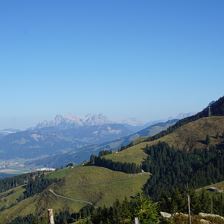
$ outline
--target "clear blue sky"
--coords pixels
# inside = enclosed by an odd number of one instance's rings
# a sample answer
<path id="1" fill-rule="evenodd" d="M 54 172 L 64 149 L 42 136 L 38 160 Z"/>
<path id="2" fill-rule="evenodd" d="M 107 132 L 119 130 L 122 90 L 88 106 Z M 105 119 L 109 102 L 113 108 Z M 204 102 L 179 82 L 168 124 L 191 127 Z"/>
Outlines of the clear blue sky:
<path id="1" fill-rule="evenodd" d="M 27 1 L 21 0 L 2 0 L 0 6 L 0 128 L 17 127 L 23 128 L 32 125 L 39 120 L 52 118 L 55 114 L 64 114 L 71 113 L 82 115 L 89 113 L 103 113 L 113 119 L 121 119 L 133 117 L 146 121 L 168 117 L 183 112 L 199 111 L 211 101 L 218 98 L 224 94 L 224 0 L 218 0 L 162 0 L 88 0 L 68 0 L 64 1 L 50 0 Z"/>

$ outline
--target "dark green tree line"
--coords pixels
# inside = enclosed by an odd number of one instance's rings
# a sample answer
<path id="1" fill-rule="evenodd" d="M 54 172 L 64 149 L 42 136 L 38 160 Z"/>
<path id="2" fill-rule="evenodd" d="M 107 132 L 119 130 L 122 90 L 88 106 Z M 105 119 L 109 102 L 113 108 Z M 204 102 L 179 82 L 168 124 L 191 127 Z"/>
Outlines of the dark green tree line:
<path id="1" fill-rule="evenodd" d="M 177 188 L 180 189 L 184 189 L 188 186 L 195 189 L 196 188 L 204 186 L 224 180 L 224 151 L 218 147 L 213 147 L 212 149 L 204 150 L 199 150 L 189 153 L 174 149 L 165 143 L 160 143 L 150 147 L 146 147 L 145 152 L 150 156 L 146 159 L 143 164 L 143 169 L 148 172 L 152 172 L 152 177 L 148 181 L 144 188 L 146 193 L 152 197 L 156 200 L 160 200 L 162 194 L 166 194 L 168 195 Z"/>
<path id="2" fill-rule="evenodd" d="M 90 158 L 90 164 L 92 165 L 104 167 L 112 170 L 125 172 L 126 173 L 140 173 L 142 171 L 141 166 L 137 165 L 134 163 L 127 163 L 115 162 L 111 160 L 110 160 L 100 157 L 93 155 Z"/>

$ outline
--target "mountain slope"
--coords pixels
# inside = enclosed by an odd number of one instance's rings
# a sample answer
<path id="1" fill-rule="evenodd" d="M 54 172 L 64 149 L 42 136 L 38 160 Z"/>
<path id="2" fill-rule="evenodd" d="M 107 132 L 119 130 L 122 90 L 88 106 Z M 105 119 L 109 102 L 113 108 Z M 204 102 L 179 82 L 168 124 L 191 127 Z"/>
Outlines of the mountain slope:
<path id="1" fill-rule="evenodd" d="M 141 130 L 136 133 L 124 138 L 127 142 L 129 144 L 134 141 L 138 138 L 145 138 L 153 136 L 159 133 L 164 130 L 168 129 L 171 125 L 172 126 L 178 122 L 178 119 L 173 119 L 163 122 L 159 122 L 151 125 Z M 124 143 L 122 146 L 125 145 Z"/>
<path id="2" fill-rule="evenodd" d="M 162 132 L 157 135 L 156 135 L 149 139 L 150 140 L 157 139 L 172 132 L 179 127 L 183 126 L 184 125 L 193 121 L 195 121 L 201 118 L 215 116 L 224 116 L 224 97 L 222 97 L 215 101 L 211 102 L 205 109 L 198 113 L 192 116 L 179 120 L 176 124 L 169 128 L 165 131 Z"/>
<path id="3" fill-rule="evenodd" d="M 106 156 L 104 158 L 119 162 L 133 162 L 139 164 L 148 156 L 144 153 L 144 148 L 148 145 L 154 145 L 160 142 L 165 142 L 174 147 L 178 149 L 186 150 L 199 149 L 206 148 L 207 147 L 204 142 L 207 135 L 211 136 L 211 144 L 216 144 L 221 143 L 222 138 L 217 138 L 217 132 L 221 136 L 224 131 L 224 117 L 212 117 L 202 118 L 184 125 L 176 129 L 172 132 L 158 139 L 150 141 L 145 141 L 128 148 L 118 153 L 114 153 Z"/>
<path id="4" fill-rule="evenodd" d="M 130 197 L 141 191 L 143 187 L 149 189 L 153 185 L 149 182 L 156 178 L 155 184 L 158 180 L 162 185 L 163 189 L 167 189 L 167 182 L 171 190 L 173 186 L 173 180 L 176 184 L 181 179 L 191 178 L 191 176 L 185 174 L 187 170 L 196 174 L 197 186 L 202 187 L 211 183 L 207 177 L 214 177 L 214 180 L 221 181 L 223 174 L 221 170 L 223 166 L 223 155 L 220 150 L 223 150 L 224 132 L 224 116 L 201 116 L 184 120 L 179 122 L 179 125 L 175 125 L 168 130 L 166 134 L 162 133 L 155 138 L 150 138 L 140 143 L 116 153 L 100 157 L 102 163 L 97 165 L 110 167 L 110 169 L 102 167 L 91 166 L 90 163 L 85 166 L 72 167 L 61 169 L 46 175 L 47 180 L 60 179 L 60 182 L 56 182 L 45 188 L 40 192 L 26 199 L 21 200 L 14 204 L 15 198 L 23 193 L 20 187 L 20 192 L 15 191 L 14 193 L 10 194 L 5 193 L 1 194 L 3 199 L 8 202 L 9 207 L 2 207 L 0 222 L 5 222 L 9 217 L 14 218 L 17 214 L 24 215 L 32 213 L 40 214 L 46 214 L 46 208 L 52 207 L 56 210 L 69 208 L 72 211 L 77 211 L 85 205 L 83 201 L 96 205 L 94 206 L 111 205 L 118 197 L 121 201 L 125 196 Z M 125 167 L 135 168 L 134 163 L 141 164 L 145 158 L 148 158 L 143 165 L 144 170 L 152 173 L 151 178 L 149 173 L 142 173 L 134 174 L 133 169 L 130 169 L 132 174 L 120 172 L 113 170 L 123 170 L 125 172 Z M 169 154 L 157 154 L 159 142 L 166 142 L 159 145 L 166 145 L 166 149 Z M 156 145 L 153 151 L 145 153 L 143 149 L 147 146 Z M 152 171 L 144 168 L 156 165 L 156 171 Z M 222 148 L 216 147 L 215 158 L 212 149 L 213 144 Z M 195 149 L 201 149 L 196 155 Z M 209 175 L 214 172 L 220 175 Z M 210 148 L 210 152 L 202 150 Z M 176 166 L 172 166 L 175 158 Z M 162 169 L 156 175 L 158 168 Z M 207 161 L 210 166 L 207 170 Z M 159 190 L 158 185 L 154 187 Z M 208 159 L 205 154 L 209 154 Z M 204 178 L 206 184 L 203 185 Z M 152 158 L 155 160 L 153 165 Z M 112 163 L 114 161 L 121 163 Z M 185 164 L 186 157 L 188 159 Z M 107 163 L 108 160 L 113 160 Z M 149 149 L 154 147 L 147 147 Z M 6 205 L 4 203 L 0 206 Z M 207 140 L 209 135 L 209 141 Z"/>
<path id="5" fill-rule="evenodd" d="M 44 122 L 31 129 L 7 135 L 0 138 L 0 153 L 1 159 L 6 159 L 25 158 L 25 159 L 41 157 L 54 154 L 68 152 L 72 150 L 75 151 L 88 145 L 99 144 L 110 141 L 132 134 L 141 129 L 141 127 L 128 125 L 129 124 L 109 123 L 105 117 L 99 115 L 97 116 L 89 116 L 84 119 L 74 120 L 74 118 L 65 118 L 57 115 L 53 121 Z"/>
<path id="6" fill-rule="evenodd" d="M 86 167 L 80 166 L 78 167 L 62 169 L 47 175 L 48 179 L 57 178 L 63 178 L 63 182 L 59 184 L 53 184 L 41 193 L 21 201 L 19 203 L 13 204 L 17 195 L 17 199 L 21 194 L 21 188 L 13 189 L 14 193 L 7 195 L 7 193 L 0 194 L 0 197 L 5 201 L 10 201 L 11 203 L 8 209 L 3 209 L 4 204 L 0 204 L 0 223 L 4 223 L 10 219 L 15 218 L 18 214 L 23 215 L 34 213 L 42 215 L 46 214 L 46 208 L 52 208 L 56 211 L 58 211 L 68 207 L 72 211 L 78 212 L 80 208 L 86 206 L 86 203 L 69 200 L 57 197 L 49 191 L 50 189 L 58 195 L 59 195 L 76 200 L 82 200 L 91 202 L 96 206 L 110 205 L 117 199 L 121 200 L 127 197 L 133 196 L 139 192 L 149 177 L 148 173 L 132 175 L 114 171 L 105 168 L 90 166 L 92 167 Z M 12 195 L 14 199 L 11 199 Z"/>
<path id="7" fill-rule="evenodd" d="M 42 166 L 59 167 L 67 164 L 71 162 L 76 163 L 80 163 L 86 160 L 88 160 L 91 154 L 97 154 L 102 150 L 117 150 L 124 146 L 126 146 L 132 142 L 137 140 L 137 138 L 139 142 L 139 138 L 143 139 L 156 134 L 166 129 L 177 122 L 177 120 L 176 119 L 165 122 L 160 122 L 156 124 L 150 126 L 140 131 L 125 137 L 106 143 L 105 143 L 98 145 L 87 146 L 77 150 L 66 153 L 61 153 L 57 155 L 33 161 L 31 163 L 36 165 L 37 166 Z"/>
<path id="8" fill-rule="evenodd" d="M 118 153 L 114 153 L 110 155 L 106 155 L 105 158 L 113 161 L 120 162 L 133 162 L 139 164 L 143 163 L 142 162 L 147 156 L 144 151 L 144 148 L 148 145 L 153 145 L 158 143 L 159 141 L 168 143 L 170 146 L 174 146 L 175 148 L 183 150 L 201 149 L 207 147 L 204 143 L 207 135 L 211 136 L 211 144 L 216 144 L 220 143 L 221 139 L 216 134 L 222 135 L 224 132 L 224 96 L 218 100 L 207 107 L 202 111 L 193 116 L 183 119 L 179 121 L 174 125 L 170 127 L 165 131 L 163 131 L 155 136 L 151 137 L 146 140 L 128 148 Z"/>

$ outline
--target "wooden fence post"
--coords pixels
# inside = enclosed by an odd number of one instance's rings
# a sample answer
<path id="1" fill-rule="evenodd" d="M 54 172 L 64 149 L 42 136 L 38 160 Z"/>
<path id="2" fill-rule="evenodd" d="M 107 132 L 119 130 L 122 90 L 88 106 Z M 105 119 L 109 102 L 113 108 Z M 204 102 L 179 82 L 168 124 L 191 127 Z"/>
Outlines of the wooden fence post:
<path id="1" fill-rule="evenodd" d="M 139 221 L 139 220 L 136 216 L 135 218 L 135 224 L 140 224 Z"/>
<path id="2" fill-rule="evenodd" d="M 192 224 L 191 215 L 191 201 L 189 193 L 187 196 L 188 200 L 188 212 L 189 224 Z"/>
<path id="3" fill-rule="evenodd" d="M 48 209 L 48 216 L 49 224 L 55 224 L 54 220 L 53 209 Z"/>

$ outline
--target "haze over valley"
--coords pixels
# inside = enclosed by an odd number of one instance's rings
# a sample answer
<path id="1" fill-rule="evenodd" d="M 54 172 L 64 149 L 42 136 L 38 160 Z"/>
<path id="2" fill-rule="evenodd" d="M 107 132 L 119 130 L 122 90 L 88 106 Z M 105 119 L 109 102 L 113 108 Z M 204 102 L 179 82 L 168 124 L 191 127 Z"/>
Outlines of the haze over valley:
<path id="1" fill-rule="evenodd" d="M 101 150 L 117 150 L 129 144 L 136 139 L 140 137 L 148 137 L 158 133 L 163 130 L 176 123 L 178 119 L 189 115 L 191 113 L 177 115 L 177 118 L 170 118 L 170 120 L 152 121 L 144 124 L 140 123 L 121 123 L 109 120 L 103 114 L 91 115 L 87 115 L 82 118 L 73 115 L 68 116 L 56 115 L 55 118 L 49 121 L 44 121 L 39 123 L 35 126 L 22 131 L 15 129 L 7 129 L 1 131 L 0 144 L 1 160 L 0 173 L 4 174 L 15 174 L 27 172 L 45 167 L 46 168 L 57 168 L 65 165 L 69 163 L 74 163 L 78 164 L 88 160 L 91 154 L 95 153 L 96 154 Z"/>

